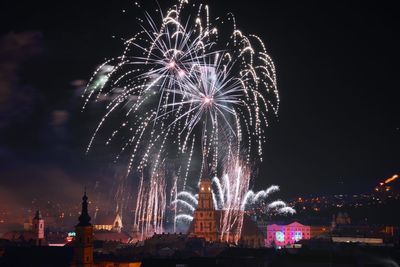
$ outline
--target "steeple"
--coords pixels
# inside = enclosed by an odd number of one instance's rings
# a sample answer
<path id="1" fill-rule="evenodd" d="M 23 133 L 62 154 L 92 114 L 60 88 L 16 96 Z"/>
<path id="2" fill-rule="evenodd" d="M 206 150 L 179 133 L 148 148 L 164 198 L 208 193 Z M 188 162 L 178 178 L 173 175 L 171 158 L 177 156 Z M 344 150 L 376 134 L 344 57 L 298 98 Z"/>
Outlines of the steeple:
<path id="1" fill-rule="evenodd" d="M 33 219 L 40 220 L 42 219 L 42 216 L 40 210 L 37 210 Z"/>
<path id="2" fill-rule="evenodd" d="M 87 203 L 88 198 L 86 194 L 86 188 L 84 194 L 84 195 L 82 198 L 82 209 L 81 213 L 79 217 L 79 222 L 77 226 L 91 226 L 90 219 L 91 221 L 91 218 L 88 213 L 88 201 Z"/>
<path id="3" fill-rule="evenodd" d="M 208 166 L 207 154 L 205 151 L 203 154 L 203 161 L 202 176 L 201 181 L 206 180 L 211 180 L 210 177 L 209 164 Z"/>
<path id="4" fill-rule="evenodd" d="M 75 228 L 76 236 L 74 242 L 74 256 L 73 267 L 93 267 L 93 227 L 90 222 L 91 219 L 88 213 L 88 198 L 86 194 L 86 188 L 84 194 L 82 198 L 82 209 L 81 213 L 79 217 L 79 222 Z"/>
<path id="5" fill-rule="evenodd" d="M 35 215 L 32 220 L 33 231 L 35 235 L 36 244 L 37 246 L 41 246 L 44 239 L 44 221 L 42 217 L 41 212 L 38 210 L 37 210 Z"/>

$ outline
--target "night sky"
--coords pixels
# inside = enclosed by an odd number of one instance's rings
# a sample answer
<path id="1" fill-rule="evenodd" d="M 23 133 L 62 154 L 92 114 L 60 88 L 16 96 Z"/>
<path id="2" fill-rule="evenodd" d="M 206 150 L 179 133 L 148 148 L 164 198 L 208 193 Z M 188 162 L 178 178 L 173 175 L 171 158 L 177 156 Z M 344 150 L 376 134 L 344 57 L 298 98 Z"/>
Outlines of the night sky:
<path id="1" fill-rule="evenodd" d="M 265 146 L 266 155 L 255 184 L 256 190 L 271 184 L 279 184 L 283 193 L 288 197 L 310 194 L 343 193 L 359 193 L 371 191 L 376 182 L 400 172 L 399 51 L 400 43 L 398 10 L 393 2 L 341 1 L 303 1 L 215 0 L 211 3 L 211 16 L 216 17 L 231 11 L 235 14 L 239 28 L 246 33 L 255 33 L 262 37 L 276 65 L 281 102 L 279 118 L 272 121 Z M 82 115 L 79 110 L 83 103 L 77 85 L 88 80 L 95 68 L 106 59 L 120 54 L 123 48 L 123 40 L 135 34 L 139 29 L 136 17 L 143 15 L 143 10 L 136 7 L 133 1 L 53 1 L 49 3 L 38 1 L 1 1 L 0 10 L 0 194 L 7 202 L 24 203 L 32 198 L 65 200 L 80 195 L 84 184 L 93 184 L 98 180 L 113 180 L 111 156 L 101 150 L 86 156 L 84 152 L 90 136 L 100 117 L 94 109 Z M 154 10 L 155 2 L 146 0 L 145 9 Z M 161 0 L 160 4 L 164 9 L 174 2 Z"/>

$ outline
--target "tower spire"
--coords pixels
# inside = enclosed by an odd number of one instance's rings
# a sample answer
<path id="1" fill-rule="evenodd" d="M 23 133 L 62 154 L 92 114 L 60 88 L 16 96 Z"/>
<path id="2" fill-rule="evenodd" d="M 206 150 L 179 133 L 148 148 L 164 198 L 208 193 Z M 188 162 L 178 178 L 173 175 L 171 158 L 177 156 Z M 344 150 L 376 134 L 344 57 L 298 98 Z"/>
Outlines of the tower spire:
<path id="1" fill-rule="evenodd" d="M 204 157 L 203 166 L 202 174 L 203 174 L 202 180 L 205 179 L 209 178 L 209 172 L 208 165 L 207 156 L 205 153 Z"/>
<path id="2" fill-rule="evenodd" d="M 93 267 L 93 227 L 90 222 L 91 219 L 88 213 L 88 198 L 86 194 L 86 188 L 85 186 L 84 194 L 82 198 L 82 209 L 81 213 L 79 217 L 79 223 L 75 226 L 76 237 L 74 240 L 74 254 L 73 267 Z"/>
<path id="3" fill-rule="evenodd" d="M 40 210 L 37 210 L 35 215 L 33 219 L 32 220 L 33 230 L 35 234 L 36 245 L 39 246 L 41 246 L 43 241 L 44 241 L 44 221 L 41 213 Z"/>
<path id="4" fill-rule="evenodd" d="M 41 220 L 42 219 L 42 215 L 40 210 L 37 210 L 33 219 Z"/>
<path id="5" fill-rule="evenodd" d="M 88 198 L 86 194 L 86 188 L 85 186 L 84 194 L 82 198 L 82 207 L 81 214 L 79 217 L 79 222 L 77 226 L 90 226 L 91 224 L 90 222 L 91 218 L 88 213 L 88 201 L 87 203 Z"/>
<path id="6" fill-rule="evenodd" d="M 208 163 L 207 150 L 205 146 L 203 146 L 203 158 L 202 175 L 201 180 L 208 179 L 210 179 L 210 172 Z"/>

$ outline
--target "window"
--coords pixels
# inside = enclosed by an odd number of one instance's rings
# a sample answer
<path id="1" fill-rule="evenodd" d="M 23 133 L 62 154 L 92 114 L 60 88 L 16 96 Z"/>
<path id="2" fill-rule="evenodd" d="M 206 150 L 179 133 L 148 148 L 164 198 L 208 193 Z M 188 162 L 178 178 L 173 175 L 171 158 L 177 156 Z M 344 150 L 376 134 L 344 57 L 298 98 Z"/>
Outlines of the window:
<path id="1" fill-rule="evenodd" d="M 200 231 L 203 231 L 203 225 L 200 221 Z"/>

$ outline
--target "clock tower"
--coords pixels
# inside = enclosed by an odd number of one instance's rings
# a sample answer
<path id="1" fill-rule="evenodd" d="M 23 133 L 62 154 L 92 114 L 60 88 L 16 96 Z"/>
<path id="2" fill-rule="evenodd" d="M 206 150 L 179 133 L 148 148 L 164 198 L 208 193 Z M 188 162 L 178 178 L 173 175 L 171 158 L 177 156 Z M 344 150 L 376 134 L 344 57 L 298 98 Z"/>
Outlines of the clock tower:
<path id="1" fill-rule="evenodd" d="M 197 208 L 194 213 L 194 236 L 205 238 L 206 241 L 212 242 L 217 241 L 216 218 L 216 213 L 213 201 L 212 192 L 212 183 L 206 172 L 203 172 L 204 177 L 201 179 L 199 189 L 198 200 L 198 204 Z"/>

